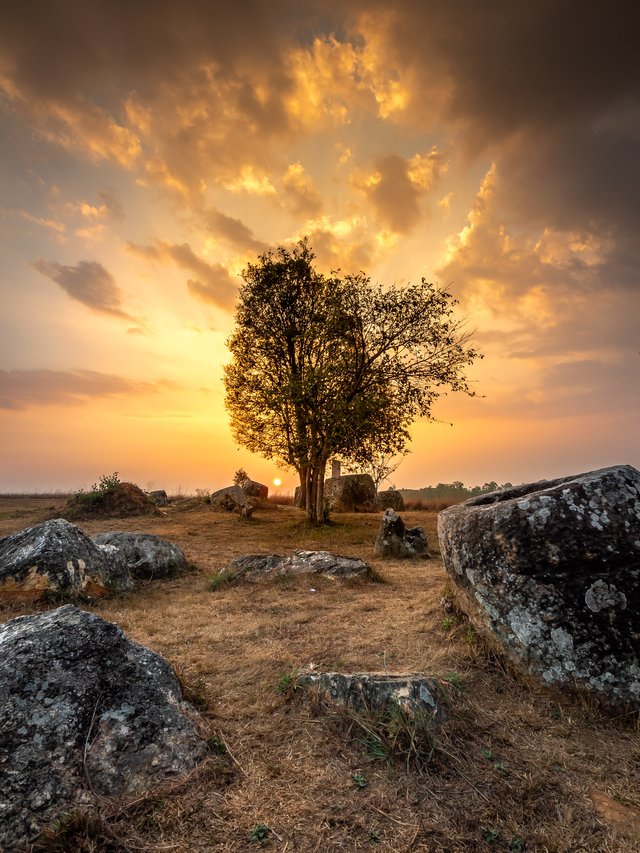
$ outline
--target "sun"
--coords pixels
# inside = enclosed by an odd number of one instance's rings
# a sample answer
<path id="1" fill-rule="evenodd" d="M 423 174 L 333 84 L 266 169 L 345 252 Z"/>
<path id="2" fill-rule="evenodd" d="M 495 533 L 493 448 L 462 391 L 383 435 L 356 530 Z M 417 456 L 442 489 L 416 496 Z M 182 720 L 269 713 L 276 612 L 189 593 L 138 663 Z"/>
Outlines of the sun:
<path id="1" fill-rule="evenodd" d="M 281 486 L 282 482 L 283 481 L 279 478 L 275 478 L 273 481 L 273 485 L 276 487 L 277 487 Z"/>

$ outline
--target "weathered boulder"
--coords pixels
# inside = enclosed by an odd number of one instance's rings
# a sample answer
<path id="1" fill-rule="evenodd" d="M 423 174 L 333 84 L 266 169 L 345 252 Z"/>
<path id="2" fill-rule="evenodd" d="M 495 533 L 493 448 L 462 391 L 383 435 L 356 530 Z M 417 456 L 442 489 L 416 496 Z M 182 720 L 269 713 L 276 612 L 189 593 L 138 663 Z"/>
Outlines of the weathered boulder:
<path id="1" fill-rule="evenodd" d="M 378 716 L 400 709 L 409 717 L 428 717 L 439 724 L 446 719 L 446 713 L 438 701 L 440 690 L 437 679 L 411 674 L 366 673 L 346 674 L 334 672 L 312 672 L 302 675 L 299 682 L 303 685 L 315 688 L 321 697 L 339 706 L 351 708 Z"/>
<path id="2" fill-rule="evenodd" d="M 133 532 L 113 532 L 100 533 L 92 538 L 96 544 L 114 546 L 126 564 L 132 576 L 137 579 L 170 578 L 186 570 L 188 566 L 184 553 L 180 547 L 155 535 Z"/>
<path id="3" fill-rule="evenodd" d="M 404 500 L 401 492 L 396 489 L 391 488 L 378 492 L 376 498 L 376 510 L 383 511 L 389 508 L 399 512 L 404 510 Z"/>
<path id="4" fill-rule="evenodd" d="M 190 771 L 205 754 L 206 746 L 198 732 L 194 710 L 182 700 L 179 683 L 170 665 L 159 655 L 128 639 L 118 626 L 71 605 L 38 615 L 20 617 L 0 626 L 0 730 L 3 734 L 0 743 L 0 848 L 8 850 L 24 849 L 28 839 L 62 812 L 92 805 L 96 796 L 117 797 L 137 794 Z"/>
<path id="5" fill-rule="evenodd" d="M 428 542 L 424 529 L 420 527 L 406 529 L 401 517 L 392 509 L 387 509 L 382 517 L 381 525 L 374 544 L 374 554 L 383 557 L 407 558 L 414 557 L 429 557 Z"/>
<path id="6" fill-rule="evenodd" d="M 96 597 L 132 589 L 134 584 L 128 569 L 116 549 L 99 547 L 77 527 L 64 519 L 53 519 L 0 539 L 0 600 L 21 601 L 33 601 L 45 597 L 57 598 Z"/>
<path id="7" fill-rule="evenodd" d="M 438 532 L 445 567 L 458 589 L 459 601 L 477 627 L 498 639 L 511 657 L 549 685 L 590 690 L 604 700 L 640 702 L 640 472 L 630 466 L 618 466 L 560 479 L 519 486 L 476 497 L 439 513 Z"/>
<path id="8" fill-rule="evenodd" d="M 339 512 L 376 512 L 376 492 L 373 480 L 369 474 L 353 474 L 325 480 L 324 489 L 324 497 L 330 511 Z"/>
<path id="9" fill-rule="evenodd" d="M 149 492 L 149 497 L 156 506 L 163 506 L 167 505 L 169 501 L 167 494 L 165 490 L 161 489 L 162 490 L 153 490 Z"/>
<path id="10" fill-rule="evenodd" d="M 309 573 L 316 573 L 332 577 L 345 577 L 364 574 L 369 570 L 367 564 L 357 558 L 337 555 L 324 551 L 308 551 L 296 550 L 291 556 L 271 555 L 246 555 L 233 560 L 221 571 L 230 572 L 236 577 L 243 576 L 251 578 L 267 575 L 293 575 Z"/>
<path id="11" fill-rule="evenodd" d="M 241 488 L 246 496 L 258 498 L 262 500 L 267 500 L 268 496 L 268 487 L 253 480 L 246 480 L 241 483 Z"/>
<path id="12" fill-rule="evenodd" d="M 248 511 L 252 508 L 252 502 L 248 497 L 240 486 L 234 485 L 216 491 L 211 494 L 210 499 L 211 509 L 215 511 L 237 512 L 242 515 L 247 515 Z"/>

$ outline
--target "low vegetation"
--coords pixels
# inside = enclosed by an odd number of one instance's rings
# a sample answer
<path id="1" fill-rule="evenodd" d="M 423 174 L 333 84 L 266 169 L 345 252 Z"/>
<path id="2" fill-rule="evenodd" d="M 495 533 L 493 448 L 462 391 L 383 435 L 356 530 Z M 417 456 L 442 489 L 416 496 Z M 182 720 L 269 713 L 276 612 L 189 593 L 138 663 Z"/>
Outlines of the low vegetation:
<path id="1" fill-rule="evenodd" d="M 132 801 L 105 802 L 91 815 L 64 815 L 31 849 L 72 853 L 172 850 L 178 853 L 229 853 L 263 848 L 281 853 L 355 850 L 498 853 L 509 851 L 616 853 L 640 851 L 640 749 L 636 716 L 606 717 L 589 707 L 523 683 L 472 631 L 451 602 L 441 561 L 383 561 L 372 557 L 372 545 L 381 517 L 376 514 L 335 515 L 334 525 L 309 529 L 300 510 L 272 505 L 257 512 L 250 526 L 234 514 L 214 513 L 201 501 L 185 512 L 169 504 L 164 515 L 125 519 L 92 518 L 80 524 L 89 535 L 109 529 L 144 530 L 180 544 L 197 571 L 172 580 L 152 581 L 127 596 L 102 600 L 90 609 L 121 626 L 130 637 L 164 655 L 178 671 L 188 699 L 199 708 L 210 747 L 207 760 L 188 778 Z M 350 672 L 415 672 L 437 677 L 449 702 L 449 720 L 437 731 L 420 731 L 400 719 L 369 720 L 315 706 L 297 676 L 308 669 Z M 384 575 L 384 585 L 362 577 L 344 581 L 302 576 L 224 584 L 211 593 L 208 580 L 233 558 L 247 553 L 288 553 L 297 548 L 326 549 L 363 558 Z M 43 500 L 0 499 L 0 536 L 38 522 L 66 501 L 62 497 Z M 435 545 L 435 512 L 406 512 L 406 524 L 423 526 Z M 7 607 L 0 612 L 2 621 L 49 606 Z"/>

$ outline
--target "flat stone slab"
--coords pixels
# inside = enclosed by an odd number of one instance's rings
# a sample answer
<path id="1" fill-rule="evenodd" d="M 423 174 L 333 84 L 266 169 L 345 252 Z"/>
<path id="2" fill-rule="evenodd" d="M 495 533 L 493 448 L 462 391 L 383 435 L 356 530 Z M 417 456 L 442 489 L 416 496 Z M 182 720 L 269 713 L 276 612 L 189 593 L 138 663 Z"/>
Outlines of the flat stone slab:
<path id="1" fill-rule="evenodd" d="M 640 703 L 640 472 L 630 466 L 615 466 L 584 474 L 510 488 L 483 495 L 442 511 L 437 518 L 440 549 L 447 572 L 457 588 L 459 601 L 477 627 L 497 639 L 511 658 L 548 685 L 591 691 L 605 701 Z"/>
<path id="2" fill-rule="evenodd" d="M 335 672 L 311 672 L 301 676 L 300 683 L 306 686 L 315 688 L 321 697 L 341 707 L 345 707 L 375 715 L 382 715 L 399 709 L 410 717 L 426 717 L 436 723 L 442 723 L 446 718 L 446 713 L 438 700 L 440 688 L 437 679 L 414 674 L 365 673 L 346 674 Z"/>
<path id="3" fill-rule="evenodd" d="M 133 532 L 113 531 L 99 534 L 93 537 L 93 541 L 100 546 L 106 545 L 115 547 L 127 566 L 132 576 L 137 579 L 171 578 L 187 570 L 188 564 L 184 553 L 178 545 L 167 541 L 156 535 Z"/>
<path id="4" fill-rule="evenodd" d="M 0 539 L 0 599 L 12 601 L 34 601 L 45 597 L 75 599 L 79 597 L 95 597 L 133 589 L 134 583 L 128 569 L 116 550 L 108 546 L 102 547 L 93 542 L 81 529 L 64 519 L 53 519 Z"/>
<path id="5" fill-rule="evenodd" d="M 179 682 L 166 659 L 127 638 L 118 626 L 70 605 L 38 615 L 20 617 L 0 626 L 0 777 L 0 850 L 26 849 L 27 841 L 61 813 L 96 804 L 96 796 L 116 797 L 138 794 L 189 772 L 206 755 L 206 745 L 196 727 L 197 713 L 182 700 Z"/>
<path id="6" fill-rule="evenodd" d="M 331 577 L 345 577 L 366 574 L 369 570 L 368 565 L 358 558 L 336 555 L 326 551 L 310 551 L 296 550 L 290 557 L 275 554 L 269 555 L 246 555 L 232 560 L 222 571 L 233 573 L 237 577 L 243 576 L 248 578 L 270 575 L 296 575 L 310 573 L 316 573 Z"/>

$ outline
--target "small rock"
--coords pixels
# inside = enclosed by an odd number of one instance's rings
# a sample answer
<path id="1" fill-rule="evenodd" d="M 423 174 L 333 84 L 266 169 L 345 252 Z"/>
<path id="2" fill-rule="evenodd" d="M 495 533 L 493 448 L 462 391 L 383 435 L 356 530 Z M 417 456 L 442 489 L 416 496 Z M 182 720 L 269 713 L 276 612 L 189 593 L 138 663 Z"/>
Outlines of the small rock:
<path id="1" fill-rule="evenodd" d="M 112 532 L 100 533 L 92 538 L 96 544 L 114 546 L 125 562 L 133 577 L 139 579 L 168 578 L 173 577 L 187 569 L 188 564 L 183 551 L 179 546 L 162 539 L 155 535 L 132 532 Z"/>
<path id="2" fill-rule="evenodd" d="M 240 486 L 234 485 L 218 490 L 210 495 L 210 501 L 211 509 L 215 511 L 237 512 L 242 515 L 244 508 L 251 505 L 251 501 Z"/>
<path id="3" fill-rule="evenodd" d="M 231 571 L 236 576 L 256 577 L 267 575 L 292 575 L 310 573 L 315 573 L 331 577 L 345 577 L 364 574 L 369 570 L 367 564 L 357 558 L 335 555 L 326 551 L 306 551 L 298 550 L 288 557 L 276 554 L 268 555 L 246 555 L 233 560 L 221 571 Z"/>
<path id="4" fill-rule="evenodd" d="M 426 715 L 435 722 L 442 723 L 446 718 L 446 713 L 438 702 L 439 686 L 437 679 L 411 674 L 366 673 L 347 674 L 332 672 L 324 673 L 312 672 L 301 676 L 300 684 L 315 688 L 322 697 L 340 706 L 377 715 L 399 708 L 408 716 Z"/>
<path id="5" fill-rule="evenodd" d="M 154 490 L 149 492 L 149 496 L 150 498 L 156 506 L 163 506 L 167 505 L 169 501 L 167 494 L 165 490 Z"/>
<path id="6" fill-rule="evenodd" d="M 423 529 L 419 527 L 407 529 L 401 517 L 392 509 L 388 507 L 383 516 L 378 534 L 374 544 L 374 552 L 375 556 L 400 558 L 421 557 L 428 557 L 428 541 Z"/>

